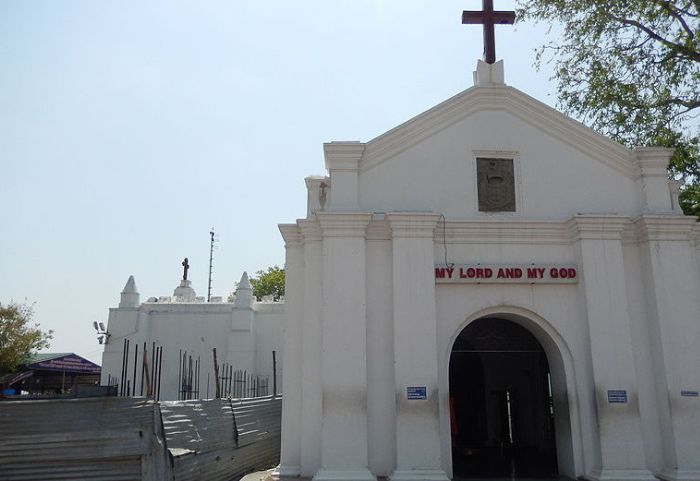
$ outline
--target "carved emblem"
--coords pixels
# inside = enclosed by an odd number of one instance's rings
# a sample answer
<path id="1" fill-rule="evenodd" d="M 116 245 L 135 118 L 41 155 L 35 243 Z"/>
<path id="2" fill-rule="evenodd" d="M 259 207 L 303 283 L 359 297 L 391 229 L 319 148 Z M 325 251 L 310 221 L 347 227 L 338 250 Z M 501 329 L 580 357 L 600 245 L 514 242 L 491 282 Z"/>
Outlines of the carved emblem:
<path id="1" fill-rule="evenodd" d="M 513 165 L 513 159 L 507 159 L 477 158 L 478 197 L 479 211 L 486 212 L 515 212 L 515 195 Z"/>
<path id="2" fill-rule="evenodd" d="M 321 182 L 319 186 L 319 191 L 318 196 L 320 208 L 321 212 L 322 211 L 324 210 L 327 198 L 327 190 L 328 186 L 325 182 Z"/>

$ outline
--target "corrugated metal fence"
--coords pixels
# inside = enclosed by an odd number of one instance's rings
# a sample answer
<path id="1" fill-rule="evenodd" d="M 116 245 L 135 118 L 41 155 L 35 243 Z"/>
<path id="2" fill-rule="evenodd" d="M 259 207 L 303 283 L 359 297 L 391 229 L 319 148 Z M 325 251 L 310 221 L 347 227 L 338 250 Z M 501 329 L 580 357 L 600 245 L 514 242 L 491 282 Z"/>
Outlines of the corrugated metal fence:
<path id="1" fill-rule="evenodd" d="M 142 398 L 109 398 L 1 402 L 0 407 L 0 480 L 91 480 L 157 481 L 165 480 L 220 481 L 233 480 L 248 472 L 273 466 L 279 462 L 281 406 L 281 399 L 271 397 L 237 400 L 226 399 L 156 403 Z"/>
<path id="2" fill-rule="evenodd" d="M 22 401 L 0 402 L 0 477 L 3 481 L 18 480 L 92 480 L 153 481 L 172 478 L 167 457 L 157 404 L 142 398 L 125 398 L 101 397 L 82 399 Z"/>
<path id="3" fill-rule="evenodd" d="M 248 472 L 273 466 L 279 463 L 281 414 L 281 399 L 269 397 L 237 400 L 201 400 L 160 402 L 168 448 L 172 456 L 175 481 L 191 481 L 202 480 L 223 481 L 235 479 Z"/>

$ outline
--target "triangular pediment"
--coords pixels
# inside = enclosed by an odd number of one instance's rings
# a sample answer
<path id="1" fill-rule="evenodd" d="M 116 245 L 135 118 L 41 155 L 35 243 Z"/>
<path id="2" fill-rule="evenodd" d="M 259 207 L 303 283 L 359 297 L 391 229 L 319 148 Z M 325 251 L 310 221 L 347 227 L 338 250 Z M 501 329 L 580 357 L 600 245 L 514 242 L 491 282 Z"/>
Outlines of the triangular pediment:
<path id="1" fill-rule="evenodd" d="M 380 164 L 458 122 L 483 111 L 503 111 L 520 119 L 524 122 L 565 143 L 631 178 L 638 176 L 632 151 L 537 100 L 512 87 L 501 85 L 471 87 L 464 91 L 366 143 L 360 164 L 360 170 L 368 170 Z"/>

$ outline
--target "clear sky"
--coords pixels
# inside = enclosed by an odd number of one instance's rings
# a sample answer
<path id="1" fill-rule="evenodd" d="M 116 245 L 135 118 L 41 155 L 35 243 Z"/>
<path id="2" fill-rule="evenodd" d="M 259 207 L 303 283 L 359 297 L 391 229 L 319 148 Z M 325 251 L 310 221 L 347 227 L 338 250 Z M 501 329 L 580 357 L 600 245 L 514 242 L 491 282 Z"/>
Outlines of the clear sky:
<path id="1" fill-rule="evenodd" d="M 284 247 L 276 225 L 305 216 L 305 175 L 324 174 L 322 143 L 333 140 L 369 140 L 472 85 L 472 71 L 483 50 L 481 27 L 461 25 L 461 11 L 481 9 L 480 0 L 390 0 L 66 1 L 0 0 L 0 200 L 4 210 L 0 231 L 0 302 L 35 302 L 35 320 L 55 333 L 50 352 L 74 352 L 101 363 L 101 351 L 91 326 L 93 320 L 106 322 L 109 307 L 116 307 L 127 277 L 133 273 L 143 301 L 152 296 L 171 295 L 181 276 L 181 260 L 190 257 L 190 277 L 198 295 L 206 295 L 210 229 L 213 225 L 220 239 L 214 254 L 213 295 L 227 296 L 245 269 L 250 273 L 284 261 Z M 555 89 L 547 71 L 534 71 L 534 48 L 546 40 L 546 26 L 496 26 L 497 57 L 505 59 L 505 82 L 553 106 Z M 515 7 L 513 0 L 495 0 L 497 10 Z"/>

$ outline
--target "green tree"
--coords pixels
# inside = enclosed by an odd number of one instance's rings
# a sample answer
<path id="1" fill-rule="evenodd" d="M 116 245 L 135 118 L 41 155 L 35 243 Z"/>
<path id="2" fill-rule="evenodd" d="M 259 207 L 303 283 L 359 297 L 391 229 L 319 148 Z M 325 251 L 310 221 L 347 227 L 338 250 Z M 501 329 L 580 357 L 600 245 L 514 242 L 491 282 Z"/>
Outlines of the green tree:
<path id="1" fill-rule="evenodd" d="M 250 278 L 250 282 L 253 289 L 253 294 L 259 302 L 263 296 L 272 295 L 275 301 L 279 301 L 280 297 L 285 295 L 285 274 L 284 269 L 282 269 L 277 266 L 272 266 L 265 271 L 261 270 L 257 271 L 255 277 Z"/>
<path id="2" fill-rule="evenodd" d="M 33 310 L 31 305 L 12 303 L 5 305 L 0 304 L 0 375 L 12 373 L 22 364 L 27 362 L 32 354 L 41 349 L 49 347 L 48 341 L 53 338 L 53 331 L 44 332 L 39 329 L 39 324 L 33 323 Z"/>
<path id="3" fill-rule="evenodd" d="M 279 301 L 280 297 L 285 295 L 285 271 L 277 266 L 271 266 L 266 271 L 260 270 L 256 272 L 255 277 L 251 277 L 249 280 L 253 290 L 254 295 L 259 302 L 263 296 L 272 295 L 275 301 Z M 228 297 L 228 302 L 233 302 L 235 296 L 235 292 L 238 288 L 238 283 L 236 283 L 235 289 Z"/>
<path id="4" fill-rule="evenodd" d="M 552 62 L 554 67 L 553 79 L 558 83 L 559 107 L 595 129 L 628 146 L 662 146 L 676 149 L 669 166 L 669 175 L 683 183 L 680 201 L 686 214 L 700 215 L 700 123 L 697 118 L 700 108 L 700 0 L 519 0 L 518 21 L 532 20 L 562 27 L 563 35 L 541 47 L 536 58 L 536 67 L 540 67 L 543 62 Z"/>

